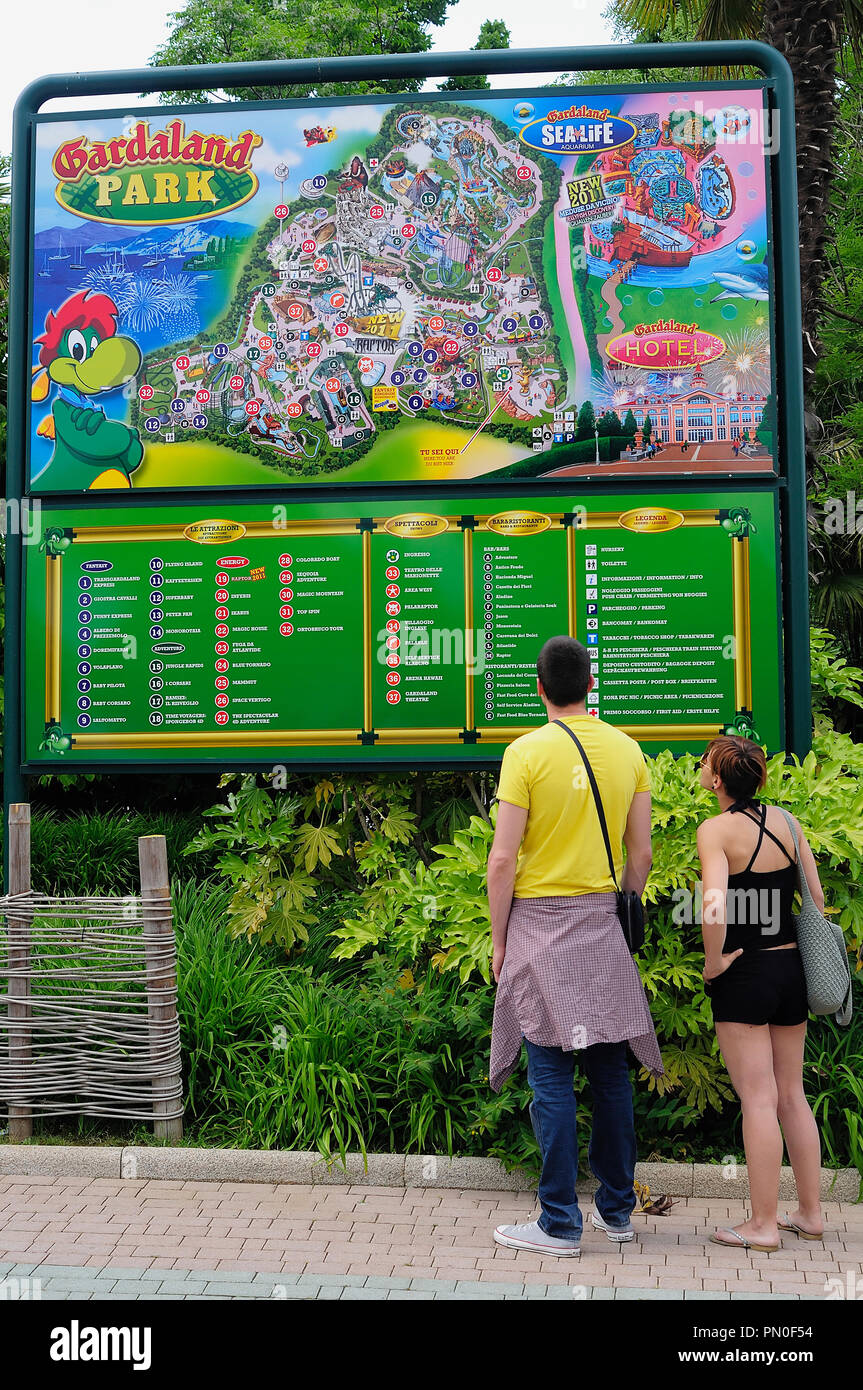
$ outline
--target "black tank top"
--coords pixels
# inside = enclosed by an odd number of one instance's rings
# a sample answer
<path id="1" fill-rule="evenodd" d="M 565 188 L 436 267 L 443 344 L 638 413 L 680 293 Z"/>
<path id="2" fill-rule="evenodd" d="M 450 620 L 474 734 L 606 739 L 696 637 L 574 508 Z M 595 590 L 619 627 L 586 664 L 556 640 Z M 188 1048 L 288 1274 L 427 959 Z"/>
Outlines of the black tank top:
<path id="1" fill-rule="evenodd" d="M 739 812 L 760 826 L 755 849 L 745 869 L 728 877 L 728 891 L 726 901 L 726 935 L 723 952 L 727 953 L 742 948 L 746 951 L 765 949 L 796 942 L 796 930 L 793 917 L 793 899 L 797 884 L 797 865 L 779 839 L 766 828 L 767 807 L 754 801 L 739 801 L 727 809 L 731 813 Z M 753 867 L 766 835 L 777 844 L 789 862 L 787 866 L 772 871 L 756 872 Z"/>

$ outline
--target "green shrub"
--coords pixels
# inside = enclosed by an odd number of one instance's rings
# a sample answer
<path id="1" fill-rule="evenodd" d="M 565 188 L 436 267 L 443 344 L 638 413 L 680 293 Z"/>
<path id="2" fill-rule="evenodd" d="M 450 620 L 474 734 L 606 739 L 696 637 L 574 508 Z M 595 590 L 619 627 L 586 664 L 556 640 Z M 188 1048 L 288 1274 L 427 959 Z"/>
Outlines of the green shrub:
<path id="1" fill-rule="evenodd" d="M 654 863 L 644 896 L 649 906 L 647 940 L 637 961 L 657 1028 L 666 1074 L 662 1079 L 641 1075 L 660 1110 L 651 1109 L 651 1127 L 656 1128 L 661 1113 L 667 1122 L 666 1137 L 704 1123 L 705 1114 L 738 1107 L 718 1049 L 702 979 L 703 953 L 700 928 L 678 911 L 684 893 L 694 893 L 700 874 L 696 843 L 697 824 L 716 811 L 714 797 L 698 785 L 698 762 L 691 754 L 677 759 L 665 751 L 648 761 L 654 810 Z M 373 949 L 386 954 L 400 969 L 457 973 L 463 986 L 489 982 L 490 928 L 484 878 L 495 816 L 491 824 L 475 816 L 450 844 L 437 846 L 437 857 L 429 867 L 402 868 L 388 883 L 386 894 L 362 894 L 344 924 L 333 931 L 335 959 L 358 959 Z M 817 858 L 829 913 L 838 917 L 853 951 L 863 946 L 863 903 L 858 892 L 863 841 L 863 747 L 825 728 L 815 736 L 812 751 L 801 761 L 778 755 L 769 760 L 765 798 L 797 815 Z M 830 1152 L 861 1162 L 860 1131 L 853 1126 L 853 1074 L 847 1067 L 835 1092 L 828 1087 L 819 1105 L 831 1118 Z M 825 1025 L 820 1020 L 812 1025 L 810 1047 L 817 1047 Z"/>
<path id="2" fill-rule="evenodd" d="M 31 836 L 32 882 L 36 891 L 52 894 L 131 894 L 140 891 L 137 840 L 144 835 L 165 835 L 169 871 L 172 881 L 190 877 L 183 849 L 198 822 L 195 815 L 163 812 L 149 814 L 123 811 L 83 811 L 61 817 L 56 810 L 36 807 L 33 812 Z"/>

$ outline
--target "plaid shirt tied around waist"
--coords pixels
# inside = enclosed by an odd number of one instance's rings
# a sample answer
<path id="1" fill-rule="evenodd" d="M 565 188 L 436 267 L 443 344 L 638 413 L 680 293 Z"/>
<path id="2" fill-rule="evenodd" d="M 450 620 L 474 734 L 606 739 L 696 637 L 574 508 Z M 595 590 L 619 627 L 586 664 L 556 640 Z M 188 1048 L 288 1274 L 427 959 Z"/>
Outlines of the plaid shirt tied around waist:
<path id="1" fill-rule="evenodd" d="M 498 1091 L 516 1066 L 523 1037 L 540 1046 L 576 1051 L 600 1043 L 627 1041 L 639 1062 L 655 1077 L 664 1074 L 659 1046 L 638 969 L 629 952 L 616 913 L 615 893 L 591 893 L 577 896 L 514 898 L 509 920 L 504 964 L 496 993 L 489 1074 L 491 1089 Z"/>

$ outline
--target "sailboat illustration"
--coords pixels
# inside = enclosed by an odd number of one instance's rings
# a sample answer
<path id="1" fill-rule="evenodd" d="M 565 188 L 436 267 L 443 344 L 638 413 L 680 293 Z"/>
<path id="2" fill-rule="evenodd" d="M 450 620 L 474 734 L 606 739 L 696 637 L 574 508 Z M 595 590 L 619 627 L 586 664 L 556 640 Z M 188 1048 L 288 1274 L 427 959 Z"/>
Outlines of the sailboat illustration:
<path id="1" fill-rule="evenodd" d="M 79 246 L 74 248 L 72 258 L 69 269 L 78 270 L 84 269 L 82 258 L 82 254 L 83 248 Z"/>
<path id="2" fill-rule="evenodd" d="M 39 278 L 50 278 L 51 274 L 51 271 L 48 264 L 48 256 L 43 254 L 42 266 L 38 272 Z"/>
<path id="3" fill-rule="evenodd" d="M 61 233 L 58 232 L 58 236 L 57 251 L 49 257 L 49 261 L 61 261 L 70 259 L 70 253 L 65 250 Z"/>

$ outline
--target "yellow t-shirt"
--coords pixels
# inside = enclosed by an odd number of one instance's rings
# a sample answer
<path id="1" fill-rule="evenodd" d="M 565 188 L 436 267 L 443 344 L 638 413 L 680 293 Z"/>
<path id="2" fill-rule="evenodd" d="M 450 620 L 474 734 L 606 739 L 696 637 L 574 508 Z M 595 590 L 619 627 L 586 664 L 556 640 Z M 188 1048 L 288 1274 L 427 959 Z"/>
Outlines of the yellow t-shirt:
<path id="1" fill-rule="evenodd" d="M 504 752 L 497 794 L 498 799 L 528 810 L 527 823 L 518 858 L 514 894 L 518 898 L 579 895 L 614 890 L 594 799 L 576 744 L 552 721 L 515 740 Z M 611 725 L 588 715 L 575 715 L 564 720 L 583 744 L 600 790 L 619 883 L 623 865 L 622 839 L 632 800 L 636 793 L 650 790 L 645 760 L 638 744 Z"/>

